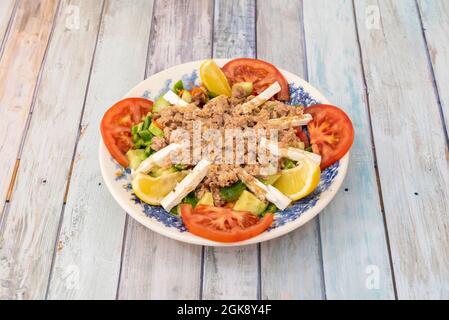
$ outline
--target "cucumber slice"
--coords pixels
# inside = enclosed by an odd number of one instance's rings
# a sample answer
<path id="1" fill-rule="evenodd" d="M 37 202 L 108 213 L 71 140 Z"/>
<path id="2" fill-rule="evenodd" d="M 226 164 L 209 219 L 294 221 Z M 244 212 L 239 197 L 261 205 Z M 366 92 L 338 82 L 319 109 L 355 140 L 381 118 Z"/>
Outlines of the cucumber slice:
<path id="1" fill-rule="evenodd" d="M 150 116 L 146 116 L 143 124 L 142 129 L 144 130 L 148 129 L 149 126 L 151 122 L 151 118 Z"/>
<path id="2" fill-rule="evenodd" d="M 201 205 L 199 204 L 214 206 L 214 204 L 213 197 L 211 192 L 206 192 L 201 198 L 197 204 L 197 205 Z"/>
<path id="3" fill-rule="evenodd" d="M 152 139 L 153 135 L 149 130 L 145 129 L 146 130 L 143 130 L 138 133 L 141 138 L 145 141 L 150 141 Z"/>
<path id="4" fill-rule="evenodd" d="M 136 150 L 132 149 L 128 151 L 126 155 L 127 155 L 129 162 L 129 167 L 132 169 L 137 169 L 137 168 L 143 160 L 145 160 L 147 157 L 144 150 L 142 149 L 138 149 Z"/>
<path id="5" fill-rule="evenodd" d="M 159 177 L 166 174 L 176 172 L 178 171 L 173 167 L 166 169 L 168 168 L 164 168 L 158 167 L 153 170 L 152 169 L 150 175 L 153 177 Z"/>
<path id="6" fill-rule="evenodd" d="M 192 96 L 190 92 L 186 90 L 184 90 L 181 96 L 181 99 L 188 103 L 191 103 L 192 101 Z"/>
<path id="7" fill-rule="evenodd" d="M 184 81 L 180 80 L 178 81 L 174 84 L 173 91 L 177 94 L 178 94 L 183 90 L 184 90 L 183 82 Z"/>
<path id="8" fill-rule="evenodd" d="M 246 190 L 244 190 L 235 204 L 233 209 L 239 211 L 247 211 L 251 212 L 256 215 L 258 215 L 262 214 L 265 210 L 268 204 L 268 203 L 262 201 L 253 194 L 250 192 Z"/>
<path id="9" fill-rule="evenodd" d="M 153 106 L 152 110 L 156 113 L 159 112 L 165 108 L 171 105 L 168 101 L 161 96 L 159 99 L 157 99 Z"/>
<path id="10" fill-rule="evenodd" d="M 161 129 L 152 122 L 150 125 L 148 130 L 155 136 L 159 137 L 163 137 L 164 135 L 164 133 L 162 129 Z"/>
<path id="11" fill-rule="evenodd" d="M 244 90 L 245 94 L 246 97 L 253 93 L 253 83 L 251 82 L 239 82 L 241 83 L 237 83 L 232 87 L 237 86 L 239 86 Z"/>
<path id="12" fill-rule="evenodd" d="M 263 178 L 260 178 L 260 181 L 267 185 L 271 185 L 275 183 L 281 176 L 280 172 L 279 174 L 275 174 L 267 176 Z"/>

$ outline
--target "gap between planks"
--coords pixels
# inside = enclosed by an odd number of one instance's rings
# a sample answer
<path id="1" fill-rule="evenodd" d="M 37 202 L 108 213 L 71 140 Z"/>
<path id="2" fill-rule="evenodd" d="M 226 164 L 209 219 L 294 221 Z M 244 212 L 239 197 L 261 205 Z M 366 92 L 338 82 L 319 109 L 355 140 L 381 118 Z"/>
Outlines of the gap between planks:
<path id="1" fill-rule="evenodd" d="M 91 60 L 91 64 L 89 70 L 89 74 L 86 86 L 83 103 L 79 120 L 79 126 L 77 136 L 74 147 L 71 162 L 68 173 L 66 187 L 63 200 L 63 205 L 67 204 L 67 199 L 70 187 L 71 178 L 73 170 L 75 158 L 80 137 L 81 137 L 83 129 L 82 125 L 82 121 L 84 116 L 85 108 L 91 80 L 92 72 L 95 60 L 101 27 L 103 21 L 105 6 L 107 0 L 103 0 L 101 9 L 100 14 L 99 25 L 96 36 L 96 41 Z M 59 226 L 60 227 L 63 219 L 63 215 L 61 215 Z M 58 239 L 59 237 L 59 229 L 58 231 Z"/>
<path id="2" fill-rule="evenodd" d="M 391 272 L 394 295 L 395 299 L 398 299 L 396 283 L 391 250 L 389 233 L 388 232 L 386 216 L 385 212 L 382 188 L 381 184 L 379 171 L 377 163 L 377 156 L 372 122 L 371 111 L 371 104 L 369 98 L 369 92 L 367 84 L 365 68 L 362 56 L 362 50 L 360 40 L 359 32 L 359 28 L 357 22 L 357 16 L 354 0 L 352 0 L 352 8 L 354 20 L 355 30 L 360 60 L 360 65 L 362 73 L 362 77 L 364 89 L 364 96 L 366 100 L 367 112 L 370 131 L 369 130 L 374 162 L 374 168 L 380 205 L 384 227 L 385 236 L 386 238 L 390 270 Z"/>
<path id="3" fill-rule="evenodd" d="M 439 108 L 440 115 L 443 129 L 445 134 L 446 142 L 447 147 L 449 148 L 449 142 L 448 131 L 445 119 L 445 115 L 443 109 L 440 95 L 440 91 L 437 82 L 434 67 L 432 61 L 429 47 L 424 25 L 422 17 L 421 9 L 418 3 L 418 0 L 415 0 L 415 3 L 418 16 L 422 33 L 422 36 L 424 41 L 427 60 L 429 69 L 432 76 L 432 80 L 434 91 L 437 101 Z"/>
<path id="4" fill-rule="evenodd" d="M 15 17 L 18 6 L 19 0 L 16 0 L 14 4 L 13 11 L 12 9 L 11 15 L 9 19 L 7 27 L 3 36 L 2 40 L 0 44 L 0 61 L 3 55 L 4 47 L 9 36 L 10 31 Z"/>

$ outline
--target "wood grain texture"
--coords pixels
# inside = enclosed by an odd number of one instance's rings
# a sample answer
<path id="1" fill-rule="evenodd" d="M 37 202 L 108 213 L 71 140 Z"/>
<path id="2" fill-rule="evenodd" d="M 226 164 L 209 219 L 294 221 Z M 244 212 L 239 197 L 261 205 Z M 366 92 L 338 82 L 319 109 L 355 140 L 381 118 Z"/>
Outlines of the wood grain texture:
<path id="1" fill-rule="evenodd" d="M 217 58 L 255 57 L 256 53 L 255 12 L 255 0 L 225 1 L 227 0 L 215 0 L 214 25 L 214 32 L 213 55 Z"/>
<path id="2" fill-rule="evenodd" d="M 203 299 L 255 299 L 259 297 L 259 283 L 258 244 L 234 248 L 221 248 L 205 247 L 203 285 Z M 255 57 L 256 53 L 255 34 L 255 1 L 250 0 L 240 1 L 232 1 L 216 0 L 215 7 L 213 57 L 218 58 Z"/>
<path id="3" fill-rule="evenodd" d="M 429 54 L 433 68 L 437 88 L 440 100 L 442 111 L 446 126 L 446 131 L 449 124 L 449 73 L 446 71 L 449 70 L 449 43 L 448 39 L 449 35 L 449 2 L 442 0 L 428 1 L 430 0 L 419 0 L 418 2 L 425 34 L 427 41 Z"/>
<path id="4" fill-rule="evenodd" d="M 184 244 L 167 238 L 149 230 L 128 217 L 127 231 L 118 298 L 123 299 L 195 299 L 199 297 L 200 291 L 201 256 L 201 247 Z M 180 63 L 204 58 L 210 56 L 211 46 L 213 3 L 207 0 L 173 1 L 156 1 L 154 12 L 148 61 L 147 76 Z"/>
<path id="5" fill-rule="evenodd" d="M 50 0 L 41 2 L 22 0 L 18 6 L 15 18 L 10 30 L 10 35 L 4 45 L 4 51 L 0 61 L 0 119 L 4 125 L 0 126 L 0 171 L 0 220 L 9 184 L 20 147 L 22 138 L 33 99 L 33 95 L 39 76 L 40 70 L 51 31 L 57 6 L 57 0 Z"/>
<path id="6" fill-rule="evenodd" d="M 56 21 L 53 37 L 48 50 L 48 54 L 29 129 L 24 145 L 24 150 L 17 176 L 16 185 L 5 221 L 2 226 L 0 256 L 0 297 L 5 299 L 14 298 L 37 299 L 45 297 L 67 180 L 79 127 L 79 121 L 83 105 L 87 82 L 98 31 L 102 2 L 92 1 L 73 0 L 62 2 Z M 67 24 L 67 9 L 71 5 L 79 8 L 79 27 L 74 24 Z"/>
<path id="7" fill-rule="evenodd" d="M 352 4 L 352 0 L 324 1 L 304 1 L 304 17 L 308 62 L 309 80 L 331 101 L 346 111 L 353 122 L 355 133 L 355 140 L 351 150 L 348 172 L 340 191 L 319 217 L 320 221 L 324 272 L 326 287 L 326 298 L 331 299 L 394 299 L 394 292 L 384 223 L 381 208 L 379 193 L 377 186 L 368 110 Z M 378 275 L 379 282 L 370 282 L 371 278 Z"/>
<path id="8" fill-rule="evenodd" d="M 322 280 L 322 268 L 320 251 L 318 222 L 317 217 L 305 225 L 281 238 L 266 242 L 261 244 L 261 281 L 262 299 L 319 299 L 324 297 L 324 284 Z M 302 9 L 302 1 L 300 0 L 286 2 L 281 0 L 258 0 L 257 5 L 257 56 L 287 70 L 307 79 L 306 60 L 304 41 Z"/>
<path id="9" fill-rule="evenodd" d="M 14 9 L 16 2 L 16 0 L 3 0 L 1 1 L 0 2 L 0 58 L 2 52 L 3 46 L 2 46 L 5 40 L 6 42 L 6 33 L 9 25 L 13 18 Z"/>
<path id="10" fill-rule="evenodd" d="M 449 176 L 448 151 L 431 73 L 427 59 L 425 46 L 416 5 L 413 1 L 355 1 L 355 7 L 363 61 L 369 93 L 369 102 L 381 184 L 382 188 L 398 297 L 402 299 L 433 298 L 449 298 Z M 373 5 L 378 8 L 380 15 L 378 28 L 367 28 L 366 18 L 368 5 Z"/>
<path id="11" fill-rule="evenodd" d="M 144 77 L 153 6 L 153 2 L 145 0 L 108 0 L 105 5 L 88 91 L 82 123 L 82 129 L 77 148 L 70 183 L 68 196 L 63 218 L 48 295 L 48 299 L 112 299 L 116 297 L 120 267 L 123 236 L 126 215 L 113 198 L 103 183 L 98 161 L 98 144 L 101 138 L 98 126 L 106 109 L 116 101 L 120 100 L 126 92 Z"/>

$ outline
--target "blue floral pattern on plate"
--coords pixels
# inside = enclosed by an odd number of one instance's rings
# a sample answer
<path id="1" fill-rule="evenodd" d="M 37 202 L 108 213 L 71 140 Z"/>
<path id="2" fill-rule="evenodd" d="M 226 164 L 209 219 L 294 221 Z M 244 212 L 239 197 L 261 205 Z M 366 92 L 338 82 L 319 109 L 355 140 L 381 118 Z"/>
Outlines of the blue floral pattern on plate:
<path id="1" fill-rule="evenodd" d="M 304 213 L 316 205 L 322 193 L 327 190 L 337 176 L 340 164 L 339 161 L 322 171 L 320 182 L 316 189 L 307 197 L 296 202 L 285 210 L 277 212 L 274 223 L 267 231 L 277 228 L 297 219 Z M 144 214 L 149 217 L 153 218 L 162 223 L 166 226 L 175 228 L 184 233 L 186 230 L 181 218 L 165 211 L 162 207 L 149 205 L 141 201 L 132 191 L 130 183 L 124 185 L 124 187 L 129 193 L 133 202 L 140 205 Z M 289 87 L 291 98 L 290 104 L 307 107 L 320 102 L 316 100 L 302 87 L 290 82 Z M 187 89 L 199 85 L 199 77 L 196 69 L 192 73 L 186 74 L 181 78 Z M 173 79 L 169 79 L 164 82 L 164 87 L 155 96 L 147 90 L 141 95 L 143 97 L 154 100 L 172 88 L 174 83 Z M 117 170 L 122 169 L 122 174 L 116 177 L 116 181 L 124 180 L 129 182 L 131 171 L 128 169 L 123 170 L 117 163 Z"/>

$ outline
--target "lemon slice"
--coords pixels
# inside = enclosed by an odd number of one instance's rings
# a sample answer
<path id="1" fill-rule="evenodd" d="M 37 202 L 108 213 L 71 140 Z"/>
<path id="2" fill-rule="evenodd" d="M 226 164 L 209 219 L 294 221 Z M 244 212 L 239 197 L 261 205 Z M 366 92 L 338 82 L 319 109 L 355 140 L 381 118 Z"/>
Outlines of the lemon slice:
<path id="1" fill-rule="evenodd" d="M 212 60 L 207 60 L 200 66 L 200 75 L 202 82 L 207 89 L 211 92 L 217 95 L 222 95 L 231 96 L 231 89 L 226 77 L 218 65 Z"/>
<path id="2" fill-rule="evenodd" d="M 303 159 L 297 163 L 296 167 L 291 169 L 283 170 L 282 169 L 281 176 L 274 184 L 275 187 L 290 198 L 295 201 L 305 197 L 311 193 L 317 186 L 320 180 L 320 168 L 318 164 L 309 159 Z"/>
<path id="3" fill-rule="evenodd" d="M 175 188 L 176 184 L 184 178 L 188 173 L 188 171 L 179 171 L 181 172 L 167 173 L 162 175 L 158 177 L 153 177 L 142 173 L 138 173 L 132 182 L 132 188 L 137 197 L 143 201 L 149 204 L 154 205 L 160 205 L 160 201 L 170 192 Z"/>

